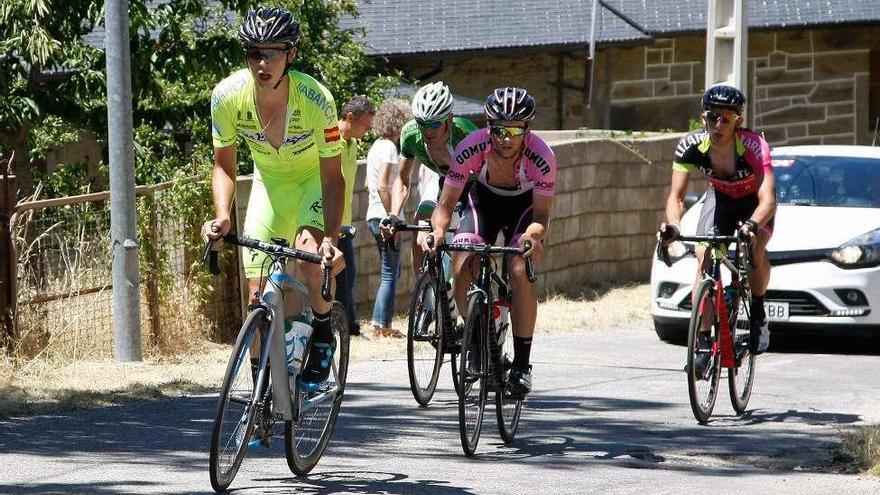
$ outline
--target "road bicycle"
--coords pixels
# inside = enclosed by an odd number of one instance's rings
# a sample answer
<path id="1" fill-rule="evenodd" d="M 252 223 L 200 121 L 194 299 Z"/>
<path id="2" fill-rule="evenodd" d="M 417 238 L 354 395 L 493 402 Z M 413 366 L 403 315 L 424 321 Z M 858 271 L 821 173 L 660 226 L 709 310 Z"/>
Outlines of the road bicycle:
<path id="1" fill-rule="evenodd" d="M 285 454 L 289 468 L 295 475 L 306 475 L 318 463 L 331 437 L 340 407 L 346 382 L 349 352 L 348 326 L 344 310 L 339 302 L 333 301 L 331 312 L 331 329 L 337 344 L 328 379 L 317 386 L 303 387 L 297 378 L 299 369 L 295 364 L 307 363 L 311 341 L 304 336 L 286 335 L 283 305 L 283 288 L 287 287 L 302 293 L 304 312 L 301 319 L 311 321 L 312 316 L 306 286 L 284 272 L 285 263 L 291 258 L 319 264 L 323 261 L 320 255 L 291 248 L 286 240 L 274 237 L 270 243 L 230 234 L 223 237 L 224 242 L 268 253 L 270 262 L 263 270 L 265 281 L 262 290 L 256 295 L 259 302 L 252 305 L 236 340 L 221 388 L 211 439 L 209 466 L 211 486 L 218 492 L 227 489 L 238 471 L 248 449 L 262 445 L 268 448 L 275 422 L 281 420 L 284 425 Z M 219 274 L 216 251 L 212 250 L 210 240 L 204 254 L 213 274 Z M 322 296 L 327 302 L 331 301 L 329 268 L 323 272 Z M 302 346 L 302 359 L 294 361 L 287 353 L 298 345 Z M 258 348 L 259 365 L 256 371 L 252 372 L 251 359 L 254 346 Z"/>
<path id="2" fill-rule="evenodd" d="M 452 310 L 454 303 L 451 299 L 443 261 L 440 257 L 424 256 L 417 281 L 414 287 L 410 307 L 407 332 L 407 360 L 410 388 L 414 398 L 420 406 L 425 407 L 429 404 L 435 392 L 445 355 L 449 355 L 453 380 L 458 392 L 457 380 L 457 366 L 458 342 L 461 331 L 456 326 L 457 315 L 453 315 Z M 430 232 L 432 228 L 427 224 L 409 224 L 399 221 L 392 226 L 395 232 L 413 231 Z"/>
<path id="3" fill-rule="evenodd" d="M 522 397 L 511 397 L 505 387 L 513 361 L 513 334 L 509 324 L 496 325 L 495 311 L 498 302 L 494 296 L 510 305 L 515 304 L 515 295 L 511 289 L 506 271 L 506 256 L 514 255 L 521 256 L 532 247 L 527 241 L 522 248 L 494 246 L 489 244 L 443 244 L 437 247 L 437 252 L 468 252 L 476 255 L 479 260 L 479 272 L 468 290 L 468 305 L 461 336 L 458 368 L 459 400 L 459 429 L 463 451 L 469 457 L 473 456 L 479 441 L 487 398 L 490 391 L 495 393 L 496 417 L 501 437 L 507 443 L 512 442 L 518 429 L 522 407 Z M 526 256 L 526 268 L 528 280 L 534 284 L 535 276 L 532 259 Z M 493 255 L 503 255 L 501 276 L 497 271 Z M 429 245 L 433 244 L 434 238 L 430 235 L 427 240 Z"/>
<path id="4" fill-rule="evenodd" d="M 744 412 L 750 399 L 756 371 L 756 356 L 749 352 L 752 292 L 748 274 L 748 267 L 754 267 L 748 239 L 738 232 L 733 236 L 680 236 L 677 240 L 705 244 L 711 259 L 711 269 L 707 270 L 694 293 L 692 312 L 689 323 L 687 363 L 685 369 L 687 376 L 690 402 L 693 413 L 699 423 L 707 424 L 715 405 L 722 367 L 727 369 L 728 385 L 732 406 L 738 415 Z M 661 240 L 657 250 L 659 259 L 671 267 L 669 255 Z M 727 249 L 731 243 L 735 246 L 732 252 Z M 730 281 L 725 287 L 724 280 Z"/>

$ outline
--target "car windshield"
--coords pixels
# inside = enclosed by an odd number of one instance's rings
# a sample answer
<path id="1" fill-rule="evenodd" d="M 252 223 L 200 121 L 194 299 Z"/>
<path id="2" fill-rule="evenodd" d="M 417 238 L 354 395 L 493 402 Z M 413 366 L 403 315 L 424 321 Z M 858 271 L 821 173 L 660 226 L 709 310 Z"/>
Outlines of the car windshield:
<path id="1" fill-rule="evenodd" d="M 777 187 L 777 201 L 781 204 L 844 207 L 880 207 L 880 159 L 826 156 L 824 157 L 774 157 L 773 164 Z"/>

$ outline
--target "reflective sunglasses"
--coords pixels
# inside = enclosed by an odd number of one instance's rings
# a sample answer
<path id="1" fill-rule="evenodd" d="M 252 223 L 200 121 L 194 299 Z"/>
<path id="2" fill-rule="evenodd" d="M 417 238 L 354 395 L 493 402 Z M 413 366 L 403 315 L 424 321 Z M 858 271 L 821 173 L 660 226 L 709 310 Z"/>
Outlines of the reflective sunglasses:
<path id="1" fill-rule="evenodd" d="M 714 125 L 720 121 L 725 125 L 730 123 L 735 120 L 736 120 L 737 116 L 732 114 L 722 114 L 710 111 L 706 111 L 703 115 L 709 123 Z"/>
<path id="2" fill-rule="evenodd" d="M 523 135 L 527 132 L 528 128 L 527 126 L 519 127 L 517 126 L 511 127 L 499 125 L 490 125 L 489 129 L 492 135 L 500 138 L 511 137 L 509 138 L 519 137 Z"/>
<path id="3" fill-rule="evenodd" d="M 271 62 L 275 61 L 285 56 L 288 50 L 283 48 L 252 48 L 254 47 L 245 49 L 245 57 L 249 60 L 258 62 L 264 60 Z"/>
<path id="4" fill-rule="evenodd" d="M 419 127 L 423 129 L 437 129 L 441 127 L 445 123 L 446 119 L 444 118 L 439 120 L 427 121 L 416 119 L 416 122 Z"/>

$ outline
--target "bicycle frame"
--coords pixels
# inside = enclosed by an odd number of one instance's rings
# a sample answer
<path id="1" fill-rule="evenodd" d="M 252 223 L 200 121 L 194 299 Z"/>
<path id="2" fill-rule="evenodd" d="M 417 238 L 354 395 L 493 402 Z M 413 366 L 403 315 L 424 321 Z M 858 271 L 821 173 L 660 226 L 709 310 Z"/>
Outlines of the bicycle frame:
<path id="1" fill-rule="evenodd" d="M 292 399 L 290 383 L 293 378 L 287 373 L 283 320 L 283 310 L 279 307 L 284 295 L 280 293 L 285 286 L 303 294 L 305 311 L 311 313 L 307 288 L 296 279 L 284 273 L 282 262 L 274 261 L 271 265 L 264 289 L 260 295 L 260 306 L 266 310 L 271 319 L 268 334 L 264 339 L 260 357 L 260 369 L 265 369 L 268 360 L 272 380 L 273 398 L 273 411 L 276 415 L 280 415 L 285 421 L 291 421 L 299 416 Z M 258 381 L 256 390 L 261 390 L 263 385 Z M 261 379 L 266 376 L 262 374 Z"/>
<path id="2" fill-rule="evenodd" d="M 731 274 L 731 284 L 738 288 L 749 287 L 749 282 L 747 268 L 751 263 L 750 249 L 741 247 L 743 240 L 736 236 L 682 236 L 681 241 L 709 242 L 708 251 L 712 261 L 711 272 L 707 271 L 703 280 L 712 280 L 715 286 L 715 304 L 718 311 L 719 323 L 721 327 L 721 337 L 720 348 L 714 348 L 712 353 L 721 352 L 721 366 L 727 368 L 734 368 L 738 366 L 733 348 L 733 338 L 730 327 L 730 317 L 724 295 L 722 267 L 726 268 Z M 728 254 L 727 244 L 735 243 L 732 259 Z M 744 259 L 744 263 L 737 262 L 741 254 Z M 734 307 L 739 308 L 738 297 Z M 719 346 L 717 342 L 712 346 Z M 706 308 L 700 308 L 701 312 Z"/>
<path id="3" fill-rule="evenodd" d="M 432 278 L 438 282 L 438 292 L 435 296 L 440 304 L 443 331 L 444 353 L 448 353 L 448 349 L 454 348 L 452 343 L 458 338 L 455 334 L 455 326 L 452 320 L 449 297 L 446 288 L 446 275 L 444 269 L 444 262 L 439 258 L 445 253 L 438 253 L 438 256 L 425 256 L 420 269 L 420 273 L 429 273 Z M 403 222 L 399 222 L 394 227 L 396 231 L 400 232 L 413 231 L 430 232 L 432 228 L 428 224 L 407 224 Z M 450 227 L 447 231 L 447 236 L 456 231 Z M 450 257 L 450 267 L 451 265 L 451 255 Z M 444 254 L 448 256 L 449 252 Z"/>
<path id="4" fill-rule="evenodd" d="M 254 244 L 263 251 L 267 245 L 275 255 L 281 255 L 273 260 L 267 272 L 265 283 L 258 295 L 259 299 L 258 307 L 262 307 L 269 316 L 269 327 L 261 341 L 260 358 L 260 370 L 265 369 L 268 362 L 272 381 L 273 413 L 287 421 L 297 422 L 302 412 L 291 393 L 295 388 L 295 384 L 291 386 L 295 376 L 288 375 L 284 335 L 284 312 L 280 305 L 283 298 L 282 288 L 287 287 L 300 292 L 303 296 L 303 308 L 307 317 L 311 315 L 311 307 L 308 290 L 301 282 L 283 272 L 287 259 L 305 256 L 320 259 L 315 253 L 304 253 L 294 249 L 295 255 L 285 254 L 286 245 L 271 245 L 254 240 L 227 235 L 225 241 L 247 247 Z M 219 274 L 216 251 L 210 250 L 210 241 L 205 248 L 204 260 L 209 262 L 212 273 Z M 332 398 L 334 390 L 330 390 L 304 401 L 304 406 L 310 407 Z M 330 301 L 330 271 L 325 269 L 321 296 Z M 265 374 L 260 373 L 254 390 L 262 390 L 264 386 Z M 334 376 L 339 374 L 334 360 L 331 370 Z"/>

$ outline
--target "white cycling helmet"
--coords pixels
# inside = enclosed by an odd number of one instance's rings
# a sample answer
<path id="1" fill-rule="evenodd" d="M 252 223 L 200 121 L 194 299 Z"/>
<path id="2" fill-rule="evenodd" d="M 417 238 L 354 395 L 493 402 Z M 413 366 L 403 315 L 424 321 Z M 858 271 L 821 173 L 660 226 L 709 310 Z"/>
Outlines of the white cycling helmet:
<path id="1" fill-rule="evenodd" d="M 413 98 L 411 108 L 415 119 L 423 121 L 437 121 L 451 114 L 454 101 L 449 87 L 443 81 L 438 81 L 423 86 L 417 90 Z"/>

